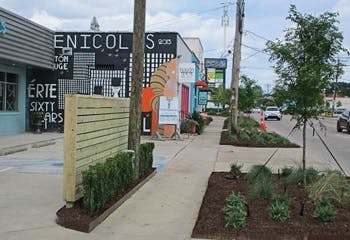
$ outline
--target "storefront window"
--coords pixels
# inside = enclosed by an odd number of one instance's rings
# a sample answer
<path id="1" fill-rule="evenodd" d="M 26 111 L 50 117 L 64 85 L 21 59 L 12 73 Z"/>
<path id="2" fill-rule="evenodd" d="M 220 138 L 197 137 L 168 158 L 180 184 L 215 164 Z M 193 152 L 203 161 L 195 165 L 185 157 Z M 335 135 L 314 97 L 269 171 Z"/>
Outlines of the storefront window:
<path id="1" fill-rule="evenodd" d="M 18 111 L 18 75 L 12 73 L 0 72 L 0 111 L 4 112 L 9 112 Z"/>

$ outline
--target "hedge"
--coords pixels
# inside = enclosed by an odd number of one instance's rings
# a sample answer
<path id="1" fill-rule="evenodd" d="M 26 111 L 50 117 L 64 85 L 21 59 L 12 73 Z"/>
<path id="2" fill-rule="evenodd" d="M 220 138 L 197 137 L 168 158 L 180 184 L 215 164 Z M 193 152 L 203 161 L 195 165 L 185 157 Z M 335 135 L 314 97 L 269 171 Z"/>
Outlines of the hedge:
<path id="1" fill-rule="evenodd" d="M 139 176 L 141 177 L 147 174 L 152 170 L 153 160 L 153 150 L 155 146 L 154 143 L 150 142 L 146 142 L 148 143 L 141 144 L 139 150 Z"/>
<path id="2" fill-rule="evenodd" d="M 90 215 L 95 214 L 104 208 L 105 204 L 115 196 L 129 188 L 132 184 L 134 179 L 133 153 L 129 152 L 121 152 L 115 156 L 107 159 L 105 163 L 97 163 L 96 165 L 90 166 L 87 170 L 82 173 L 83 179 L 83 198 L 84 206 L 88 211 Z"/>

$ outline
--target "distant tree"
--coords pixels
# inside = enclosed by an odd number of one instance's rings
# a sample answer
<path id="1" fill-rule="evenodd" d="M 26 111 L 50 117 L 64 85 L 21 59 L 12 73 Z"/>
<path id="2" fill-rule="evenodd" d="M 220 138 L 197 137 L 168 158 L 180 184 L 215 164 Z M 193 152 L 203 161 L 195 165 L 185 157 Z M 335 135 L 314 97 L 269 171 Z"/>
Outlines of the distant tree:
<path id="1" fill-rule="evenodd" d="M 245 75 L 242 75 L 240 80 L 241 80 L 239 88 L 239 96 L 238 109 L 241 111 L 247 111 L 253 108 L 257 103 L 257 99 L 262 96 L 262 89 L 260 86 L 256 85 L 256 81 L 252 79 Z"/>
<path id="2" fill-rule="evenodd" d="M 221 105 L 224 110 L 227 104 L 228 105 L 229 105 L 231 100 L 231 94 L 232 94 L 230 90 L 229 89 L 225 89 L 221 84 L 219 87 L 215 88 L 212 89 L 211 98 L 214 104 L 219 106 Z"/>
<path id="3" fill-rule="evenodd" d="M 336 103 L 336 106 L 337 108 L 342 106 L 342 104 L 340 100 L 339 99 Z"/>
<path id="4" fill-rule="evenodd" d="M 302 158 L 304 174 L 304 184 L 306 184 L 305 160 L 306 142 L 306 127 L 308 119 L 318 117 L 323 104 L 322 91 L 325 88 L 335 79 L 337 68 L 337 54 L 343 51 L 347 51 L 342 45 L 343 37 L 337 26 L 338 21 L 336 19 L 338 14 L 326 12 L 316 17 L 308 14 L 302 14 L 297 11 L 295 6 L 291 5 L 288 18 L 294 25 L 286 30 L 285 39 L 274 42 L 267 42 L 267 48 L 271 55 L 270 60 L 275 62 L 274 69 L 279 78 L 276 83 L 279 89 L 285 94 L 286 98 L 295 100 L 296 105 L 293 114 L 303 126 L 303 153 Z"/>

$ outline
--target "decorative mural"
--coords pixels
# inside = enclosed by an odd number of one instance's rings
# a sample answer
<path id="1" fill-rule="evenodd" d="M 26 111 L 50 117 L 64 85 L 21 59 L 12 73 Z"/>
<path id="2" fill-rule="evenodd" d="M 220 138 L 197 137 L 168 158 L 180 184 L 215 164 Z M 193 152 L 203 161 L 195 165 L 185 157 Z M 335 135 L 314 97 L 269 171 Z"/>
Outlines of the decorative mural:
<path id="1" fill-rule="evenodd" d="M 150 87 L 143 88 L 142 97 L 142 111 L 145 115 L 148 111 L 151 124 L 151 128 L 149 132 L 147 129 L 143 129 L 144 132 L 148 132 L 150 136 L 154 134 L 159 130 L 158 122 L 159 100 L 159 96 L 172 97 L 177 97 L 177 84 L 176 73 L 177 59 L 173 59 L 161 65 L 152 75 L 150 82 Z M 174 131 L 174 126 L 162 126 L 163 134 L 166 135 L 172 135 Z M 144 122 L 148 119 L 144 117 Z M 142 126 L 145 127 L 145 125 Z"/>
<path id="2" fill-rule="evenodd" d="M 54 36 L 54 46 L 55 52 L 53 72 L 49 72 L 44 75 L 40 71 L 31 70 L 29 74 L 28 85 L 28 92 L 30 111 L 39 111 L 44 112 L 45 118 L 45 129 L 56 128 L 61 128 L 63 124 L 64 104 L 64 94 L 83 94 L 90 95 L 95 94 L 112 97 L 120 97 L 125 98 L 130 97 L 132 64 L 132 33 L 94 32 L 56 32 Z M 177 33 L 146 33 L 145 40 L 145 49 L 144 78 L 143 87 L 147 88 L 151 87 L 151 79 L 154 73 L 165 63 L 170 62 L 176 57 L 177 45 Z M 177 85 L 171 81 L 162 91 L 166 94 L 176 93 L 173 88 Z M 171 72 L 166 72 L 170 79 L 175 77 L 175 70 L 171 64 L 165 68 L 171 68 Z"/>

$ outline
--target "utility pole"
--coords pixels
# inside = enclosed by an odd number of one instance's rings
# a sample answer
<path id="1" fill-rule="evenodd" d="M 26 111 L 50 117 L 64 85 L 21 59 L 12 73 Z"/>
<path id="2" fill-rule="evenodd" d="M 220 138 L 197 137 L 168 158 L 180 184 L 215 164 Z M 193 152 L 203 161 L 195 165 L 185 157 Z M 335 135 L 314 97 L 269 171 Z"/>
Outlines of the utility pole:
<path id="1" fill-rule="evenodd" d="M 338 80 L 340 73 L 340 61 L 338 57 L 336 68 L 336 74 L 335 78 L 334 91 L 333 95 L 332 110 L 331 115 L 333 118 L 335 107 L 335 103 L 337 92 L 337 88 Z"/>
<path id="2" fill-rule="evenodd" d="M 134 20 L 133 33 L 132 66 L 132 79 L 131 88 L 130 107 L 129 122 L 128 145 L 128 149 L 135 151 L 135 173 L 137 179 L 139 176 L 139 158 L 138 154 L 139 150 L 141 134 L 141 96 L 143 84 L 144 62 L 145 31 L 145 18 L 146 0 L 134 0 Z"/>
<path id="3" fill-rule="evenodd" d="M 228 7 L 228 2 L 227 0 L 223 3 L 220 3 L 224 5 L 223 8 L 223 14 L 221 24 L 224 29 L 224 33 L 223 46 L 223 51 L 222 55 L 225 55 L 226 53 L 226 42 L 227 28 L 229 25 Z"/>
<path id="4" fill-rule="evenodd" d="M 233 60 L 232 75 L 231 83 L 232 95 L 231 105 L 230 118 L 229 130 L 231 134 L 233 129 L 238 130 L 237 124 L 238 110 L 238 98 L 239 76 L 240 67 L 241 53 L 241 46 L 243 29 L 244 7 L 244 0 L 237 0 L 236 13 L 236 24 L 234 44 L 233 48 L 234 48 Z"/>

